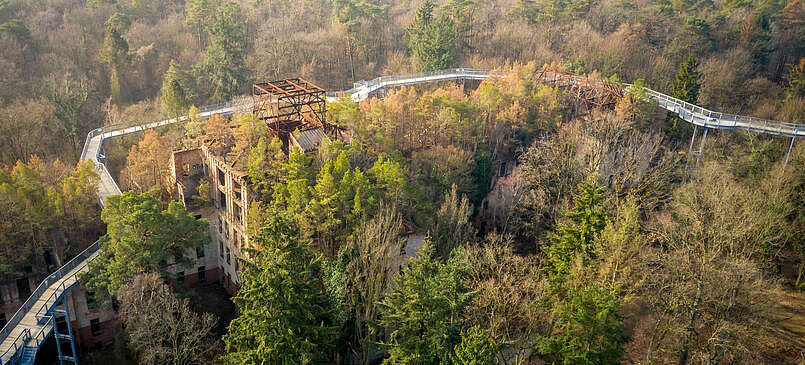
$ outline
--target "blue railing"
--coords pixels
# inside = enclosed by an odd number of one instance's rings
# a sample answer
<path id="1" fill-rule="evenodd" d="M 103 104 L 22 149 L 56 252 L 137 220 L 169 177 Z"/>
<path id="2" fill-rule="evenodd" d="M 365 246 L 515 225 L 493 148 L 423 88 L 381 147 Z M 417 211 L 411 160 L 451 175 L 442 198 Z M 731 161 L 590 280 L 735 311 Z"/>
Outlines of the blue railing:
<path id="1" fill-rule="evenodd" d="M 18 335 L 14 342 L 12 346 L 7 349 L 3 354 L 0 354 L 0 364 L 5 364 L 19 360 L 18 358 L 21 354 L 25 346 L 31 338 L 31 334 L 30 329 L 26 328 Z"/>
<path id="2" fill-rule="evenodd" d="M 18 310 L 8 321 L 0 332 L 0 343 L 6 340 L 13 330 L 20 322 L 23 318 L 36 304 L 48 288 L 63 278 L 81 264 L 87 265 L 90 260 L 86 260 L 101 248 L 100 239 L 88 247 L 64 265 L 44 279 Z M 1 363 L 5 363 L 6 359 L 14 356 L 15 352 L 21 349 L 31 338 L 30 330 L 26 328 L 24 332 L 16 339 L 13 346 L 0 356 Z M 36 316 L 41 325 L 49 309 L 44 307 L 50 303 L 50 296 L 45 304 L 41 307 L 37 309 Z M 67 287 L 62 288 L 64 283 L 60 286 L 61 292 L 57 290 L 52 296 L 58 293 L 62 294 Z M 27 331 L 27 339 L 18 344 L 23 338 Z"/>

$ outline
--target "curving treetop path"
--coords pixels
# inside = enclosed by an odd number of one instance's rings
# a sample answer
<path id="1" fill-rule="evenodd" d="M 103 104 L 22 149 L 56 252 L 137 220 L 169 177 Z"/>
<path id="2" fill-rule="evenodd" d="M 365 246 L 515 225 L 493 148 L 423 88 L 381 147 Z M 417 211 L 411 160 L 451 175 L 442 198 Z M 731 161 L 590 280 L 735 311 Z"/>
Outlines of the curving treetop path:
<path id="1" fill-rule="evenodd" d="M 44 280 L 0 332 L 0 365 L 15 363 L 33 363 L 38 348 L 53 331 L 53 312 L 57 304 L 78 282 L 78 275 L 87 270 L 88 263 L 98 256 L 101 242 L 96 242 Z M 739 129 L 794 138 L 805 138 L 805 124 L 788 123 L 711 111 L 650 89 L 645 89 L 647 98 L 662 108 L 677 115 L 682 119 L 697 126 L 721 129 Z M 393 87 L 454 80 L 485 80 L 494 74 L 487 70 L 459 68 L 401 76 L 387 76 L 356 82 L 353 88 L 342 93 L 358 103 L 374 94 Z M 181 117 L 132 126 L 115 126 L 99 128 L 89 132 L 81 156 L 82 160 L 93 160 L 99 171 L 100 181 L 98 191 L 102 206 L 108 196 L 121 194 L 121 191 L 103 163 L 102 147 L 105 140 L 183 121 L 188 118 Z M 204 119 L 216 114 L 232 114 L 238 110 L 251 110 L 251 99 L 243 98 L 239 101 L 203 107 L 199 113 Z M 594 84 L 598 82 L 581 76 L 562 74 L 570 83 L 583 84 Z M 546 71 L 541 74 L 545 82 L 559 75 L 554 71 Z M 336 100 L 339 94 L 327 93 L 328 102 Z M 622 82 L 619 86 L 627 91 L 633 86 Z"/>

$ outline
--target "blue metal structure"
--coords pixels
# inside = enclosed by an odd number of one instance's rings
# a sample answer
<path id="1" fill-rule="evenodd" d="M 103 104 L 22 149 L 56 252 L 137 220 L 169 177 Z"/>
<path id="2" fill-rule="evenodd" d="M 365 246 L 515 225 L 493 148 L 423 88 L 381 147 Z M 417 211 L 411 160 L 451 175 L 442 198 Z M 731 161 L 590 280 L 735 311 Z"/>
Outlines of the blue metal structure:
<path id="1" fill-rule="evenodd" d="M 35 356 L 47 337 L 54 331 L 57 335 L 58 343 L 63 339 L 69 339 L 71 346 L 71 356 L 60 356 L 60 362 L 69 361 L 75 363 L 75 346 L 73 339 L 72 330 L 68 324 L 68 334 L 59 334 L 55 319 L 57 315 L 65 316 L 69 325 L 69 309 L 64 296 L 78 284 L 79 275 L 87 270 L 88 263 L 98 256 L 101 245 L 100 241 L 96 241 L 82 252 L 42 281 L 37 288 L 19 309 L 0 332 L 0 339 L 2 343 L 0 350 L 0 364 L 32 363 Z M 58 308 L 62 304 L 63 309 Z"/>

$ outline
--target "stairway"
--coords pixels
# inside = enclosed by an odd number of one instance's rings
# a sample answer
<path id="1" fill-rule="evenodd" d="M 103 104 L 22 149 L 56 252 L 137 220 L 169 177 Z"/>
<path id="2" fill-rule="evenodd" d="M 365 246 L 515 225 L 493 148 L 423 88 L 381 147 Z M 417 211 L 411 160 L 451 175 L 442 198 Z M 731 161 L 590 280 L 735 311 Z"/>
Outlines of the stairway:
<path id="1" fill-rule="evenodd" d="M 33 365 L 35 361 L 38 348 L 34 347 L 28 347 L 26 346 L 23 351 L 20 362 L 20 365 Z"/>

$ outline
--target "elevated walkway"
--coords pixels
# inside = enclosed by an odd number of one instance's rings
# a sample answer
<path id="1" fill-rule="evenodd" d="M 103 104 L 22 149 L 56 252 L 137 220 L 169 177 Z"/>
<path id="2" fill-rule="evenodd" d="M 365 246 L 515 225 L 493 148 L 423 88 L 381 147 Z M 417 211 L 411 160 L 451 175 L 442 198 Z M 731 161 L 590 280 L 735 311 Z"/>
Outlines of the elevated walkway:
<path id="1" fill-rule="evenodd" d="M 45 279 L 41 283 L 0 332 L 0 364 L 20 363 L 35 356 L 38 349 L 49 335 L 54 332 L 54 312 L 57 306 L 63 301 L 65 294 L 78 284 L 78 278 L 80 274 L 87 271 L 89 262 L 99 255 L 100 241 L 97 241 Z"/>
<path id="2" fill-rule="evenodd" d="M 37 352 L 46 338 L 56 331 L 54 317 L 56 313 L 66 314 L 70 311 L 57 309 L 65 296 L 78 282 L 79 274 L 86 271 L 88 263 L 99 256 L 101 246 L 99 240 L 43 281 L 0 331 L 0 365 L 33 363 Z M 647 97 L 660 107 L 678 115 L 682 119 L 699 127 L 725 129 L 739 129 L 769 134 L 791 137 L 790 151 L 794 139 L 805 137 L 805 125 L 768 120 L 711 111 L 652 90 L 647 89 Z M 385 76 L 355 83 L 353 88 L 342 93 L 327 93 L 328 102 L 336 100 L 340 94 L 347 95 L 358 103 L 372 95 L 394 87 L 455 80 L 484 80 L 492 76 L 489 70 L 458 68 L 446 70 L 400 76 Z M 119 137 L 187 120 L 186 116 L 131 126 L 111 126 L 95 129 L 88 134 L 81 156 L 81 160 L 92 160 L 98 168 L 100 177 L 99 190 L 100 203 L 103 207 L 106 197 L 121 194 L 120 189 L 104 165 L 103 144 L 105 140 Z M 218 114 L 229 115 L 241 110 L 251 110 L 251 100 L 242 98 L 238 101 L 208 106 L 200 109 L 200 117 L 205 118 Z M 568 77 L 571 83 L 595 82 L 580 76 Z M 60 360 L 75 362 L 75 358 L 60 354 Z M 621 87 L 627 90 L 633 86 L 622 82 Z M 56 334 L 61 338 L 72 338 L 72 334 L 62 335 Z"/>
<path id="3" fill-rule="evenodd" d="M 741 129 L 755 132 L 799 138 L 805 137 L 805 124 L 790 123 L 712 111 L 683 101 L 650 89 L 645 89 L 648 99 L 667 111 L 677 114 L 681 119 L 701 127 L 721 129 Z M 363 101 L 373 94 L 380 92 L 388 88 L 427 83 L 455 80 L 484 80 L 492 75 L 489 70 L 458 68 L 453 69 L 401 76 L 385 76 L 366 81 L 358 81 L 352 89 L 342 92 L 357 102 Z M 580 76 L 575 76 L 568 79 L 580 83 L 588 83 L 596 81 Z M 632 84 L 618 83 L 626 90 L 631 89 Z M 331 93 L 327 96 L 332 100 L 338 95 Z M 554 76 L 550 72 L 546 75 Z"/>

